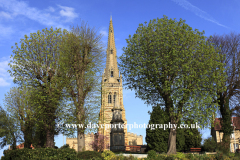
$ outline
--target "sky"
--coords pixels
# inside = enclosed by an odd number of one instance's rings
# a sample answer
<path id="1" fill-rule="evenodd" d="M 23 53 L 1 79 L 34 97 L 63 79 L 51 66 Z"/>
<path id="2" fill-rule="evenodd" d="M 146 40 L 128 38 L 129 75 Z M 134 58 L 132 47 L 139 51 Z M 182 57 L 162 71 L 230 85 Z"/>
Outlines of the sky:
<path id="1" fill-rule="evenodd" d="M 43 0 L 39 1 L 31 0 L 0 0 L 0 105 L 4 106 L 3 104 L 4 94 L 10 91 L 10 88 L 15 86 L 13 79 L 7 71 L 10 69 L 8 65 L 12 51 L 11 46 L 14 46 L 16 42 L 19 43 L 21 38 L 24 38 L 24 35 L 29 35 L 45 28 L 56 28 L 69 29 L 70 26 L 75 26 L 83 20 L 88 23 L 91 27 L 95 27 L 103 36 L 102 41 L 107 47 L 107 40 L 110 17 L 112 15 L 116 47 L 117 51 L 117 56 L 121 56 L 123 52 L 122 48 L 127 46 L 126 39 L 135 33 L 140 23 L 148 22 L 153 19 L 162 18 L 164 14 L 170 18 L 184 19 L 189 26 L 200 31 L 205 31 L 205 36 L 209 36 L 215 34 L 228 34 L 232 32 L 238 33 L 240 26 L 240 1 L 236 0 L 229 1 L 225 0 L 203 0 L 199 1 L 193 0 L 131 0 L 123 0 L 119 1 L 115 0 L 91 0 L 87 1 L 83 0 Z M 150 116 L 147 112 L 152 110 L 151 106 L 147 106 L 143 101 L 135 97 L 135 91 L 123 89 L 123 101 L 126 112 L 126 118 L 129 125 L 135 123 L 139 124 L 148 123 Z M 136 128 L 129 131 L 143 136 L 143 144 L 146 144 L 145 140 L 146 132 L 145 128 L 139 129 Z M 61 147 L 63 144 L 63 135 L 55 136 L 56 146 Z M 210 137 L 210 129 L 201 130 L 204 139 Z M 1 158 L 3 150 L 8 148 L 6 147 L 0 150 L 0 156 Z M 67 143 L 65 138 L 64 143 Z"/>

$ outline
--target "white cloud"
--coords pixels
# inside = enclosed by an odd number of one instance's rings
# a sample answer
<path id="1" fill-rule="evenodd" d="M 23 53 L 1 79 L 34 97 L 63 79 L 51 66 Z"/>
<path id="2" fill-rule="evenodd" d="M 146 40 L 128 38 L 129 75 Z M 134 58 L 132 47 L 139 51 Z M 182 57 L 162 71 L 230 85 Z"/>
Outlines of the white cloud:
<path id="1" fill-rule="evenodd" d="M 100 30 L 100 34 L 104 35 L 102 36 L 107 36 L 108 34 L 106 30 Z"/>
<path id="2" fill-rule="evenodd" d="M 60 11 L 60 15 L 63 16 L 67 17 L 71 19 L 73 19 L 79 16 L 74 12 L 74 8 L 64 6 L 58 5 L 61 9 Z"/>
<path id="3" fill-rule="evenodd" d="M 0 59 L 0 86 L 8 86 L 11 84 L 7 81 L 12 81 L 12 79 L 9 74 L 8 71 L 10 68 L 8 65 L 9 61 L 10 63 L 10 58 L 6 58 L 4 57 Z"/>
<path id="4" fill-rule="evenodd" d="M 51 12 L 55 12 L 55 9 L 54 8 L 50 6 L 51 7 L 48 7 L 47 11 Z"/>
<path id="5" fill-rule="evenodd" d="M 0 14 L 0 18 L 12 19 L 12 18 L 11 14 L 7 13 L 8 12 L 1 11 Z"/>
<path id="6" fill-rule="evenodd" d="M 191 3 L 186 0 L 171 0 L 173 1 L 187 10 L 189 10 L 195 14 L 196 15 L 206 20 L 214 23 L 220 26 L 227 28 L 230 28 L 226 26 L 221 24 L 211 16 L 209 14 L 204 11 L 203 11 L 197 7 L 191 4 Z"/>
<path id="7" fill-rule="evenodd" d="M 9 16 L 13 17 L 20 16 L 24 16 L 31 20 L 39 22 L 41 24 L 49 26 L 53 26 L 55 27 L 63 24 L 60 23 L 66 22 L 69 18 L 73 19 L 77 17 L 77 15 L 78 14 L 74 13 L 74 9 L 69 7 L 65 7 L 61 6 L 62 8 L 61 12 L 60 10 L 60 15 L 55 13 L 55 9 L 52 7 L 48 7 L 48 9 L 42 10 L 37 9 L 39 8 L 30 7 L 27 3 L 23 1 L 11 0 L 0 0 L 0 8 L 7 11 Z"/>
<path id="8" fill-rule="evenodd" d="M 0 77 L 0 87 L 10 86 L 10 83 L 6 82 L 6 80 Z"/>
<path id="9" fill-rule="evenodd" d="M 0 24 L 0 34 L 1 36 L 0 37 L 10 37 L 10 35 L 15 31 L 11 28 L 13 27 L 7 27 Z"/>

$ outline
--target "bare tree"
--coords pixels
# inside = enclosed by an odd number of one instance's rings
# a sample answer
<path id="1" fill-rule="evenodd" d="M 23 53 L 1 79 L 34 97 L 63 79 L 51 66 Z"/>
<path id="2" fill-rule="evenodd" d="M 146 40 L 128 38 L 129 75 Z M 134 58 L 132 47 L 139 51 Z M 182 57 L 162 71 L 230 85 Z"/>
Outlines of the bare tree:
<path id="1" fill-rule="evenodd" d="M 96 103 L 96 95 L 94 95 L 97 91 L 96 87 L 99 87 L 99 83 L 100 73 L 103 67 L 103 49 L 101 41 L 101 35 L 97 35 L 97 33 L 94 28 L 90 28 L 85 22 L 81 22 L 81 26 L 72 27 L 70 33 L 65 36 L 63 40 L 62 51 L 62 62 L 61 66 L 64 72 L 67 76 L 69 81 L 66 91 L 67 90 L 73 103 L 74 108 L 73 111 L 75 122 L 78 124 L 82 124 L 85 126 L 82 128 L 78 126 L 77 131 L 78 151 L 81 152 L 85 146 L 85 142 L 84 135 L 87 119 L 90 117 L 94 107 L 88 106 L 89 100 L 93 102 L 94 100 Z"/>
<path id="2" fill-rule="evenodd" d="M 227 79 L 225 83 L 226 89 L 226 90 L 217 93 L 219 97 L 218 98 L 219 110 L 221 114 L 222 118 L 221 124 L 224 135 L 223 136 L 223 142 L 226 143 L 225 147 L 229 147 L 230 140 L 230 136 L 232 132 L 231 120 L 231 116 L 234 111 L 234 115 L 238 115 L 237 110 L 239 114 L 240 82 L 240 68 L 239 70 L 240 64 L 240 34 L 232 33 L 225 35 L 215 35 L 211 36 L 208 40 L 213 43 L 215 47 L 220 49 L 219 55 L 220 54 L 225 56 L 225 58 L 220 61 L 224 64 L 226 75 L 227 73 Z"/>

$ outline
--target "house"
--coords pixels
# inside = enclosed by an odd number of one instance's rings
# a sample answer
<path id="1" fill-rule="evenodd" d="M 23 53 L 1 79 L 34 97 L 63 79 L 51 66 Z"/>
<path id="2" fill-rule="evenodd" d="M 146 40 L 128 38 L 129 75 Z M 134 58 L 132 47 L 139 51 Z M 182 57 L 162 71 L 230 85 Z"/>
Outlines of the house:
<path id="1" fill-rule="evenodd" d="M 232 135 L 230 137 L 230 150 L 231 152 L 235 152 L 237 148 L 238 149 L 239 149 L 240 139 L 240 117 L 232 117 L 232 121 L 233 131 Z M 221 118 L 215 118 L 214 124 L 216 124 L 211 130 L 211 134 L 214 140 L 218 143 L 222 142 L 223 134 L 223 133 L 221 129 L 221 122 L 220 124 Z"/>

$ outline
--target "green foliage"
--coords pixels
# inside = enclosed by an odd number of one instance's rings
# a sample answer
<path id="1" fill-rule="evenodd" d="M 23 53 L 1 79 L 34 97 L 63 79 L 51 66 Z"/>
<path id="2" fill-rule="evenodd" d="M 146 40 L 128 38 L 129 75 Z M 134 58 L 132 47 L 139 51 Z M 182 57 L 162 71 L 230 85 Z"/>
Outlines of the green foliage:
<path id="1" fill-rule="evenodd" d="M 23 148 L 25 149 L 10 150 L 5 154 L 4 155 L 3 160 L 16 159 L 32 160 L 37 159 L 41 160 L 42 159 L 65 159 L 69 158 L 75 160 L 77 159 L 77 154 L 75 150 L 73 149 L 66 148 L 64 149 L 43 148 L 31 149 Z"/>
<path id="2" fill-rule="evenodd" d="M 11 117 L 15 119 L 15 123 L 17 127 L 24 135 L 24 147 L 26 148 L 30 148 L 31 144 L 33 144 L 33 139 L 36 137 L 33 137 L 34 133 L 34 126 L 36 129 L 36 122 L 37 124 L 36 117 L 35 119 L 37 113 L 35 113 L 33 102 L 33 95 L 31 91 L 32 90 L 34 90 L 30 87 L 23 86 L 19 87 L 15 87 L 11 88 L 9 92 L 5 95 L 4 103 L 7 110 L 11 116 Z"/>
<path id="3" fill-rule="evenodd" d="M 180 151 L 190 151 L 190 148 L 201 148 L 201 146 L 202 136 L 198 130 L 199 129 L 193 128 L 187 128 L 185 129 L 178 129 L 178 131 L 181 130 L 185 131 L 184 132 L 184 137 L 185 141 L 184 145 L 184 149 Z M 194 124 L 194 122 L 195 121 L 187 119 L 188 123 L 187 122 L 188 127 L 191 127 L 191 124 Z"/>
<path id="4" fill-rule="evenodd" d="M 185 151 L 189 151 L 191 147 L 192 148 L 201 147 L 201 140 L 202 140 L 200 132 L 196 129 L 190 128 L 191 129 L 178 128 L 177 131 L 176 147 L 178 152 Z M 155 151 L 160 153 L 165 152 L 167 152 L 168 139 L 169 135 L 169 129 L 164 130 L 163 128 L 157 128 L 153 130 L 152 131 L 149 127 L 147 130 L 146 128 L 146 134 L 147 150 L 155 150 Z M 150 116 L 149 125 L 154 124 L 168 124 L 169 122 L 169 114 L 165 111 L 159 106 L 155 106 L 157 107 L 153 107 L 153 111 L 150 114 Z M 192 123 L 193 123 L 192 119 L 190 122 L 189 120 L 189 127 L 191 122 Z M 179 121 L 178 126 L 180 126 L 181 122 L 182 121 Z"/>
<path id="5" fill-rule="evenodd" d="M 177 152 L 177 154 L 173 156 L 179 159 L 181 159 L 185 158 L 185 154 L 181 152 Z"/>
<path id="6" fill-rule="evenodd" d="M 184 20 L 181 19 L 177 21 L 164 16 L 163 18 L 151 20 L 148 24 L 140 24 L 135 34 L 127 39 L 127 47 L 123 48 L 124 52 L 120 58 L 121 59 L 120 68 L 124 76 L 127 88 L 136 90 L 136 96 L 142 99 L 148 104 L 152 105 L 161 104 L 170 110 L 170 115 L 176 118 L 181 117 L 194 116 L 195 121 L 199 122 L 199 124 L 208 125 L 202 122 L 205 122 L 212 116 L 212 112 L 216 110 L 217 103 L 213 103 L 212 97 L 217 96 L 215 91 L 225 87 L 220 85 L 225 79 L 223 64 L 219 62 L 222 57 L 218 55 L 213 46 L 205 40 L 204 32 L 201 32 L 196 29 L 193 31 L 191 27 L 186 24 Z"/>
<path id="7" fill-rule="evenodd" d="M 61 29 L 55 29 L 51 28 L 49 29 L 44 29 L 41 31 L 37 31 L 37 33 L 31 33 L 29 38 L 26 34 L 24 38 L 20 40 L 20 47 L 16 42 L 15 47 L 16 48 L 12 47 L 14 55 L 10 55 L 13 60 L 11 60 L 9 65 L 12 70 L 9 70 L 10 75 L 14 77 L 14 83 L 19 84 L 22 88 L 22 86 L 31 87 L 33 88 L 31 92 L 34 93 L 31 103 L 34 107 L 35 115 L 34 119 L 40 123 L 37 123 L 36 122 L 37 128 L 41 127 L 48 136 L 51 137 L 47 143 L 46 141 L 46 147 L 54 147 L 54 134 L 56 134 L 56 128 L 55 126 L 59 119 L 61 111 L 59 109 L 64 98 L 63 92 L 63 88 L 67 85 L 66 80 L 66 75 L 60 71 L 59 63 L 60 59 L 60 50 L 62 43 L 62 39 L 65 35 L 67 31 L 61 31 Z M 43 124 L 43 126 L 38 124 Z"/>
<path id="8" fill-rule="evenodd" d="M 204 140 L 203 146 L 203 150 L 207 152 L 214 152 L 217 146 L 217 144 L 215 140 L 210 137 L 209 138 Z"/>
<path id="9" fill-rule="evenodd" d="M 61 147 L 60 148 L 60 149 L 69 148 L 70 148 L 69 144 L 66 144 Z"/>
<path id="10" fill-rule="evenodd" d="M 175 19 L 169 19 L 165 15 L 163 18 L 150 20 L 149 24 L 140 24 L 135 34 L 126 39 L 127 47 L 122 48 L 124 52 L 120 58 L 121 61 L 119 65 L 125 81 L 126 88 L 136 90 L 136 96 L 143 100 L 148 104 L 154 106 L 158 104 L 165 107 L 168 112 L 169 112 L 172 124 L 176 124 L 181 118 L 192 117 L 194 121 L 204 127 L 208 125 L 208 121 L 212 122 L 212 113 L 216 111 L 217 101 L 213 98 L 217 96 L 217 92 L 220 92 L 225 89 L 224 83 L 226 80 L 226 74 L 224 71 L 224 66 L 221 62 L 223 56 L 218 54 L 212 44 L 207 41 L 203 31 L 201 32 L 196 29 L 194 30 L 181 19 L 178 21 Z M 176 142 L 171 141 L 169 144 L 174 146 Z M 168 152 L 171 153 L 175 150 Z"/>
<path id="11" fill-rule="evenodd" d="M 116 157 L 114 153 L 112 151 L 108 150 L 104 151 L 101 155 L 104 159 L 105 160 L 110 160 L 115 158 Z"/>
<path id="12" fill-rule="evenodd" d="M 147 128 L 146 130 L 146 134 L 147 150 L 153 150 L 157 152 L 167 152 L 168 139 L 169 135 L 169 129 L 164 130 L 163 128 L 159 128 L 155 126 L 152 127 L 154 128 Z M 153 106 L 153 110 L 150 114 L 150 119 L 148 124 L 150 125 L 157 124 L 165 124 L 169 122 L 169 117 L 165 111 L 158 106 L 154 107 Z"/>
<path id="13" fill-rule="evenodd" d="M 82 124 L 87 124 L 90 122 L 97 123 L 98 117 L 100 98 L 101 85 L 100 84 L 100 75 L 102 71 L 103 67 L 103 57 L 104 59 L 103 48 L 101 38 L 102 36 L 97 34 L 97 31 L 93 28 L 89 27 L 88 24 L 82 21 L 82 26 L 72 27 L 70 32 L 63 38 L 63 44 L 61 48 L 61 72 L 69 76 L 66 77 L 69 85 L 65 88 L 70 95 L 72 115 L 71 115 L 73 123 Z M 79 113 L 83 114 L 81 119 L 79 119 Z"/>
<path id="14" fill-rule="evenodd" d="M 17 142 L 21 142 L 23 141 L 21 132 L 19 126 L 17 124 L 19 121 L 10 116 L 7 111 L 5 111 L 0 105 L 0 147 L 2 148 L 7 145 L 11 145 L 13 148 L 14 149 L 16 148 L 16 144 Z"/>
<path id="15" fill-rule="evenodd" d="M 179 128 L 177 129 L 176 142 L 176 148 L 177 152 L 179 152 L 184 151 L 186 146 L 187 146 L 185 143 L 185 139 L 188 137 L 185 137 L 185 134 L 186 130 L 184 129 Z M 179 125 L 181 122 L 180 120 Z"/>
<path id="16" fill-rule="evenodd" d="M 194 159 L 194 158 L 193 154 L 189 153 L 185 155 L 186 158 L 190 160 Z"/>
<path id="17" fill-rule="evenodd" d="M 235 157 L 239 158 L 240 160 L 240 153 L 235 153 Z"/>
<path id="18" fill-rule="evenodd" d="M 152 150 L 151 150 L 149 151 L 148 152 L 148 157 L 146 158 L 153 159 L 151 158 L 156 158 L 156 154 L 157 156 L 156 151 Z"/>
<path id="19" fill-rule="evenodd" d="M 82 152 L 78 152 L 77 154 L 77 157 L 83 159 L 88 159 L 97 158 L 102 159 L 101 153 L 96 151 L 86 151 Z"/>

